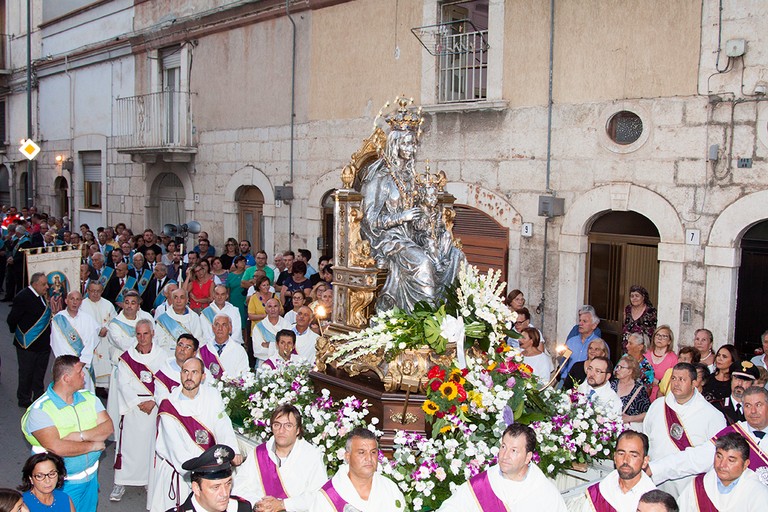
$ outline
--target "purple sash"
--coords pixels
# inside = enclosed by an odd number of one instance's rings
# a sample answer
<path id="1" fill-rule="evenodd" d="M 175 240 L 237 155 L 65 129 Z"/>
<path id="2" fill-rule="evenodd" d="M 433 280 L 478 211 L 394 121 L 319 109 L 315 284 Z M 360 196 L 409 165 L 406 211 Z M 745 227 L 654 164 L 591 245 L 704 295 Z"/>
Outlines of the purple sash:
<path id="1" fill-rule="evenodd" d="M 168 390 L 170 392 L 176 387 L 180 385 L 180 383 L 172 379 L 166 375 L 160 369 L 155 375 L 156 379 L 162 383 Z"/>
<path id="2" fill-rule="evenodd" d="M 666 426 L 669 437 L 679 450 L 683 451 L 692 445 L 689 440 L 681 421 L 675 411 L 665 402 L 664 405 Z"/>
<path id="3" fill-rule="evenodd" d="M 266 496 L 270 496 L 279 499 L 286 499 L 289 497 L 284 488 L 276 465 L 269 456 L 266 442 L 255 448 L 256 464 Z"/>
<path id="4" fill-rule="evenodd" d="M 719 438 L 730 433 L 737 433 L 743 437 L 746 440 L 750 447 L 750 459 L 749 468 L 755 471 L 763 467 L 768 467 L 768 454 L 764 453 L 755 441 L 739 423 L 734 423 L 717 433 L 711 440 L 713 443 Z"/>
<path id="5" fill-rule="evenodd" d="M 324 494 L 327 499 L 337 512 L 344 512 L 344 507 L 348 504 L 339 494 L 335 489 L 332 484 L 332 480 L 329 479 L 321 488 L 320 492 Z"/>
<path id="6" fill-rule="evenodd" d="M 266 359 L 262 364 L 262 366 L 266 366 L 274 370 L 276 367 L 274 363 L 269 359 Z"/>
<path id="7" fill-rule="evenodd" d="M 694 480 L 694 492 L 699 511 L 700 512 L 719 512 L 710 499 L 706 492 L 704 485 L 704 474 L 698 474 Z"/>
<path id="8" fill-rule="evenodd" d="M 157 420 L 159 425 L 161 415 L 169 415 L 178 421 L 182 426 L 189 436 L 191 440 L 203 450 L 206 450 L 216 444 L 214 434 L 204 425 L 191 416 L 182 416 L 168 399 L 163 399 L 158 408 L 158 413 Z"/>
<path id="9" fill-rule="evenodd" d="M 134 360 L 130 355 L 128 351 L 125 351 L 119 358 L 124 361 L 132 372 L 143 386 L 153 395 L 155 394 L 154 376 L 153 372 L 145 365 Z"/>
<path id="10" fill-rule="evenodd" d="M 599 483 L 597 483 L 587 488 L 587 497 L 591 502 L 593 507 L 596 512 L 616 512 L 616 510 L 604 497 L 601 492 L 599 488 Z"/>
<path id="11" fill-rule="evenodd" d="M 487 471 L 485 471 L 473 477 L 469 481 L 469 487 L 480 509 L 485 512 L 499 512 L 508 510 L 505 504 L 496 496 L 491 487 Z"/>
<path id="12" fill-rule="evenodd" d="M 199 353 L 200 357 L 204 363 L 206 368 L 210 371 L 213 377 L 220 379 L 223 373 L 223 370 L 221 362 L 218 358 L 210 349 L 207 345 L 200 348 Z"/>

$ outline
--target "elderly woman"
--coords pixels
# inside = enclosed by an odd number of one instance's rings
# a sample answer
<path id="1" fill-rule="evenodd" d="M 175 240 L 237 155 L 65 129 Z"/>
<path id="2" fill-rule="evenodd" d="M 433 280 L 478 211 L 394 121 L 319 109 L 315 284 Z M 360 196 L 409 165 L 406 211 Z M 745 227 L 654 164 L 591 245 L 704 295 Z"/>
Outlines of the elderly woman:
<path id="1" fill-rule="evenodd" d="M 645 355 L 653 367 L 655 376 L 650 395 L 651 401 L 655 400 L 659 393 L 659 382 L 669 368 L 672 368 L 678 361 L 676 353 L 674 351 L 674 335 L 671 329 L 668 325 L 663 325 L 658 327 L 653 335 L 651 348 Z"/>
<path id="2" fill-rule="evenodd" d="M 539 331 L 535 328 L 528 327 L 522 330 L 519 340 L 520 348 L 523 350 L 524 362 L 532 368 L 535 376 L 543 383 L 547 383 L 554 368 L 552 358 L 544 352 L 543 353 Z"/>
<path id="3" fill-rule="evenodd" d="M 524 295 L 522 291 L 518 289 L 514 289 L 507 295 L 506 302 L 507 306 L 513 311 L 519 310 L 524 307 L 525 303 L 525 299 Z"/>
<path id="4" fill-rule="evenodd" d="M 707 365 L 710 373 L 715 371 L 715 354 L 713 350 L 713 333 L 708 329 L 703 328 L 695 330 L 695 333 L 693 345 L 699 353 L 700 362 Z"/>
<path id="5" fill-rule="evenodd" d="M 646 359 L 645 354 L 647 352 L 650 341 L 648 336 L 643 333 L 633 333 L 628 336 L 627 353 L 632 356 L 638 361 L 641 372 L 641 380 L 645 386 L 648 393 L 651 390 L 655 375 L 654 369 L 650 362 Z"/>
<path id="6" fill-rule="evenodd" d="M 629 298 L 630 304 L 625 307 L 623 328 L 622 329 L 622 349 L 626 354 L 629 335 L 633 333 L 643 333 L 650 337 L 656 328 L 657 324 L 657 311 L 651 303 L 648 291 L 643 287 L 638 285 L 634 285 L 630 288 Z"/>
<path id="7" fill-rule="evenodd" d="M 637 359 L 628 354 L 624 354 L 614 368 L 614 378 L 611 382 L 611 387 L 618 395 L 622 401 L 622 417 L 624 423 L 634 430 L 640 428 L 651 403 L 645 388 L 640 379 L 642 374 Z"/>
<path id="8" fill-rule="evenodd" d="M 563 389 L 567 390 L 576 387 L 586 379 L 586 369 L 590 362 L 596 357 L 609 357 L 609 349 L 605 341 L 601 337 L 591 341 L 588 346 L 587 359 L 584 361 L 577 362 L 572 366 L 563 383 Z"/>
<path id="9" fill-rule="evenodd" d="M 727 344 L 720 347 L 717 351 L 715 359 L 715 364 L 716 368 L 713 374 L 709 378 L 704 386 L 703 391 L 704 398 L 711 403 L 722 400 L 731 395 L 731 382 L 730 368 L 733 363 L 739 363 L 741 359 L 734 345 Z"/>
<path id="10" fill-rule="evenodd" d="M 66 472 L 63 459 L 57 455 L 49 452 L 44 452 L 30 456 L 25 463 L 22 470 L 22 484 L 18 489 L 23 492 L 23 500 L 30 512 L 46 511 L 57 512 L 75 512 L 75 508 L 69 496 L 61 490 L 66 476 Z"/>

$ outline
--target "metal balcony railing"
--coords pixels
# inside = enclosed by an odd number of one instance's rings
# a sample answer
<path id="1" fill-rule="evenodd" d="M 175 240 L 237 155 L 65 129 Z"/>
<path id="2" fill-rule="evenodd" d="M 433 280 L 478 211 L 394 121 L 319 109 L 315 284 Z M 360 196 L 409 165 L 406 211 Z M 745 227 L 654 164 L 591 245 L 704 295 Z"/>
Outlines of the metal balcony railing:
<path id="1" fill-rule="evenodd" d="M 117 145 L 118 149 L 152 149 L 193 147 L 192 126 L 190 111 L 190 92 L 168 90 L 161 92 L 116 99 L 116 105 L 118 129 Z"/>
<path id="2" fill-rule="evenodd" d="M 487 84 L 488 46 L 487 42 L 488 30 L 480 31 L 442 35 L 441 42 L 444 46 L 442 52 L 437 56 L 439 81 L 438 86 L 438 103 L 444 103 L 463 102 L 487 99 Z"/>

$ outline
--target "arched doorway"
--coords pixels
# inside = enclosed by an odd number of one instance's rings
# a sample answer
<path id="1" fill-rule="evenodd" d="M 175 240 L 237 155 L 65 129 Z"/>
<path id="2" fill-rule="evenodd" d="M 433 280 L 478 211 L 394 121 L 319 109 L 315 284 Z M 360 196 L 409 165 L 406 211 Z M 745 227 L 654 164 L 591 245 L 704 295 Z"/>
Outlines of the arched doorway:
<path id="1" fill-rule="evenodd" d="M 0 169 L 0 205 L 10 206 L 15 204 L 11 195 L 10 180 L 10 172 L 6 166 L 2 166 Z"/>
<path id="2" fill-rule="evenodd" d="M 592 305 L 601 319 L 600 326 L 603 339 L 609 344 L 614 360 L 621 352 L 621 336 L 624 308 L 629 302 L 629 288 L 636 283 L 646 288 L 654 305 L 658 303 L 659 262 L 658 255 L 659 232 L 653 222 L 641 214 L 631 211 L 613 211 L 602 215 L 594 220 L 588 232 L 588 244 L 586 290 L 585 304 Z"/>
<path id="3" fill-rule="evenodd" d="M 69 208 L 68 185 L 66 178 L 60 176 L 55 179 L 54 186 L 56 197 L 56 202 L 55 204 L 57 217 L 69 216 Z"/>
<path id="4" fill-rule="evenodd" d="M 182 224 L 187 221 L 184 208 L 184 202 L 186 197 L 183 185 L 176 174 L 172 173 L 163 173 L 158 176 L 157 180 L 158 184 L 156 188 L 158 201 L 159 225 L 170 224 Z"/>
<path id="5" fill-rule="evenodd" d="M 468 262 L 476 266 L 484 273 L 491 268 L 501 270 L 502 274 L 501 281 L 507 281 L 507 273 L 509 254 L 509 231 L 491 217 L 480 210 L 464 205 L 455 205 L 456 215 L 453 230 L 454 236 L 460 239 Z"/>
<path id="6" fill-rule="evenodd" d="M 18 180 L 16 188 L 18 197 L 17 201 L 14 205 L 20 209 L 27 204 L 27 199 L 29 196 L 28 189 L 27 176 L 27 172 L 23 172 L 18 176 Z"/>
<path id="7" fill-rule="evenodd" d="M 768 323 L 765 319 L 768 313 L 768 308 L 765 302 L 765 289 L 768 284 L 768 220 L 753 225 L 743 236 L 741 242 L 741 265 L 739 269 L 735 321 L 735 329 L 733 341 L 740 353 L 753 357 L 755 349 L 761 346 L 760 335 L 768 329 Z"/>
<path id="8" fill-rule="evenodd" d="M 321 238 L 318 242 L 318 247 L 319 255 L 328 255 L 332 257 L 334 253 L 334 235 L 335 217 L 334 213 L 335 209 L 335 190 L 330 190 L 323 197 L 321 205 L 322 211 L 321 215 L 322 231 Z"/>
<path id="9" fill-rule="evenodd" d="M 249 240 L 254 251 L 259 250 L 267 250 L 263 247 L 264 233 L 263 211 L 264 201 L 264 197 L 261 191 L 258 187 L 250 186 L 245 186 L 238 189 L 235 195 L 235 199 L 238 204 L 238 232 L 239 240 Z"/>

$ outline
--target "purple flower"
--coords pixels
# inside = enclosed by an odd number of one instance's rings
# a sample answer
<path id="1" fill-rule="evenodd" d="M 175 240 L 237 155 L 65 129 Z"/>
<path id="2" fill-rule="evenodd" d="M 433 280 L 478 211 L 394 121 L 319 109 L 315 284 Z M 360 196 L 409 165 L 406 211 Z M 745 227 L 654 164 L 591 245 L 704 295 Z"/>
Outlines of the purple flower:
<path id="1" fill-rule="evenodd" d="M 502 416 L 504 423 L 505 421 L 506 426 L 508 426 L 514 423 L 514 414 L 511 408 L 508 405 L 503 408 L 502 412 Z"/>
<path id="2" fill-rule="evenodd" d="M 506 382 L 506 386 L 509 388 L 513 388 L 514 387 L 516 383 L 516 379 L 514 377 L 510 377 Z"/>
<path id="3" fill-rule="evenodd" d="M 293 381 L 291 387 L 291 388 L 293 391 L 297 391 L 301 388 L 301 384 L 297 381 Z"/>

